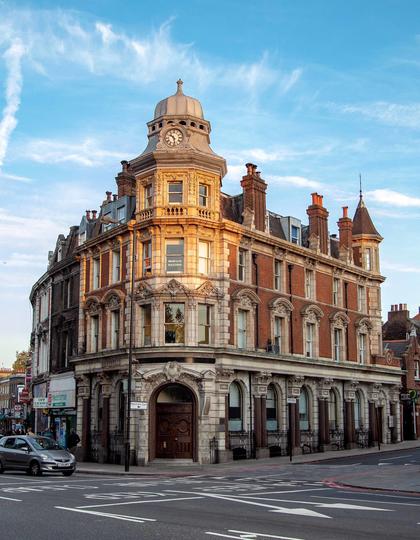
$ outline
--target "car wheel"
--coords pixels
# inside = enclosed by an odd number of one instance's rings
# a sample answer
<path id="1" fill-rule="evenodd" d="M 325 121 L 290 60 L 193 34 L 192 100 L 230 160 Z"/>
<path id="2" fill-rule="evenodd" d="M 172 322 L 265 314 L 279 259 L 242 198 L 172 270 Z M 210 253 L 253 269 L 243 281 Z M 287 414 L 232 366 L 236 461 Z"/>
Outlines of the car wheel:
<path id="1" fill-rule="evenodd" d="M 67 476 L 67 477 L 72 475 L 75 472 L 73 471 L 65 471 L 61 474 L 63 474 L 63 476 Z"/>
<path id="2" fill-rule="evenodd" d="M 41 468 L 39 463 L 37 461 L 33 461 L 30 463 L 29 470 L 29 474 L 32 476 L 41 476 L 42 474 Z"/>

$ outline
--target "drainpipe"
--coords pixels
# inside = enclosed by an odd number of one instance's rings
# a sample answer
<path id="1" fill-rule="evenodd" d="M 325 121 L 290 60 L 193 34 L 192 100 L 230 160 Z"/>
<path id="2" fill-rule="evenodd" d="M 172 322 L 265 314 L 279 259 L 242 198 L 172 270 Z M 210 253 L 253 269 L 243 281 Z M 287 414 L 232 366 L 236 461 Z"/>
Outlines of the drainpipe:
<path id="1" fill-rule="evenodd" d="M 289 334 L 290 334 L 289 340 L 290 346 L 290 353 L 293 354 L 294 352 L 294 348 L 293 327 L 293 313 L 291 313 L 290 316 L 290 330 Z M 292 272 L 294 265 L 292 264 L 288 264 L 288 278 L 289 294 L 291 304 L 292 302 L 292 296 L 293 298 L 292 289 Z"/>
<path id="2" fill-rule="evenodd" d="M 250 457 L 253 458 L 254 456 L 254 450 L 253 429 L 253 411 L 252 398 L 253 400 L 252 393 L 252 376 L 250 371 L 248 371 L 249 394 L 249 437 L 250 453 Z"/>
<path id="3" fill-rule="evenodd" d="M 259 347 L 259 307 L 257 303 L 255 310 L 255 348 L 258 349 Z M 257 260 L 258 255 L 256 253 L 252 253 L 252 260 L 255 270 L 255 277 L 256 293 L 258 297 L 259 289 L 259 278 Z"/>

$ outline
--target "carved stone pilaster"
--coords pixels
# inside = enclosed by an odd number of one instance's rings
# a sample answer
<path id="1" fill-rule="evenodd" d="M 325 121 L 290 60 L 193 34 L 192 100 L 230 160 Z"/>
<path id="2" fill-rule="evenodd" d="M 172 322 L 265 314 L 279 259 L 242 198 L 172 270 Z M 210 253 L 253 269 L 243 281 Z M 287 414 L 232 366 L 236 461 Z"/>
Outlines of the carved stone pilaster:
<path id="1" fill-rule="evenodd" d="M 345 401 L 354 401 L 356 396 L 355 395 L 359 385 L 358 381 L 352 380 L 354 381 L 350 381 L 345 384 L 344 393 L 344 397 Z"/>
<path id="2" fill-rule="evenodd" d="M 375 383 L 369 387 L 368 396 L 369 403 L 370 402 L 372 402 L 377 403 L 379 399 L 379 393 L 382 385 L 378 383 Z"/>
<path id="3" fill-rule="evenodd" d="M 304 383 L 304 377 L 302 376 L 294 376 L 289 379 L 288 383 L 287 394 L 288 392 L 288 397 L 293 397 L 297 398 L 300 396 L 300 392 L 301 388 Z"/>
<path id="4" fill-rule="evenodd" d="M 329 396 L 333 382 L 333 378 L 325 378 L 318 381 L 318 397 L 321 399 L 329 399 Z"/>

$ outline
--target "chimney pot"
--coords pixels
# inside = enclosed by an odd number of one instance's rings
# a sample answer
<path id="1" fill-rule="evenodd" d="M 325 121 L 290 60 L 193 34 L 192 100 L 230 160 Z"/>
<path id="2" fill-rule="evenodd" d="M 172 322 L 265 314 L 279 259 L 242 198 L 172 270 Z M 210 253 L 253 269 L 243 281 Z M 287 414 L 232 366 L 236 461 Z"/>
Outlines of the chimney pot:
<path id="1" fill-rule="evenodd" d="M 106 191 L 106 201 L 109 202 L 113 199 L 111 199 L 112 193 L 111 191 Z"/>
<path id="2" fill-rule="evenodd" d="M 348 217 L 348 206 L 343 206 L 345 207 L 342 207 L 343 212 L 343 216 L 341 217 L 346 218 Z"/>
<path id="3" fill-rule="evenodd" d="M 118 195 L 117 194 L 113 194 L 113 201 L 119 200 L 118 199 Z"/>
<path id="4" fill-rule="evenodd" d="M 91 218 L 90 212 L 91 212 L 90 210 L 86 210 L 86 218 L 89 222 Z"/>
<path id="5" fill-rule="evenodd" d="M 402 311 L 402 305 L 400 302 L 399 307 L 399 311 Z"/>
<path id="6" fill-rule="evenodd" d="M 128 167 L 128 161 L 124 160 L 122 160 L 121 163 L 122 167 L 122 171 L 125 172 L 127 171 Z"/>
<path id="7" fill-rule="evenodd" d="M 96 220 L 97 216 L 97 210 L 92 210 L 92 219 L 95 220 Z"/>

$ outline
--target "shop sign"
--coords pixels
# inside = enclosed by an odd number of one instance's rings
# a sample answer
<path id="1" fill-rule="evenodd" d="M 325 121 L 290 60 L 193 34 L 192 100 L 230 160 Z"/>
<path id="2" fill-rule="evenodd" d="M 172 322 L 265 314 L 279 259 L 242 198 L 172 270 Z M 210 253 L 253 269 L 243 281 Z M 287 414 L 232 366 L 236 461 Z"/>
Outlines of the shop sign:
<path id="1" fill-rule="evenodd" d="M 130 409 L 133 410 L 147 410 L 147 402 L 138 401 L 132 401 L 131 404 Z"/>
<path id="2" fill-rule="evenodd" d="M 48 398 L 46 397 L 35 397 L 34 396 L 32 406 L 33 404 L 33 408 L 38 409 L 44 409 L 48 408 Z"/>
<path id="3" fill-rule="evenodd" d="M 60 408 L 68 406 L 68 394 L 64 392 L 65 393 L 59 394 L 48 394 L 48 407 L 53 408 Z"/>

